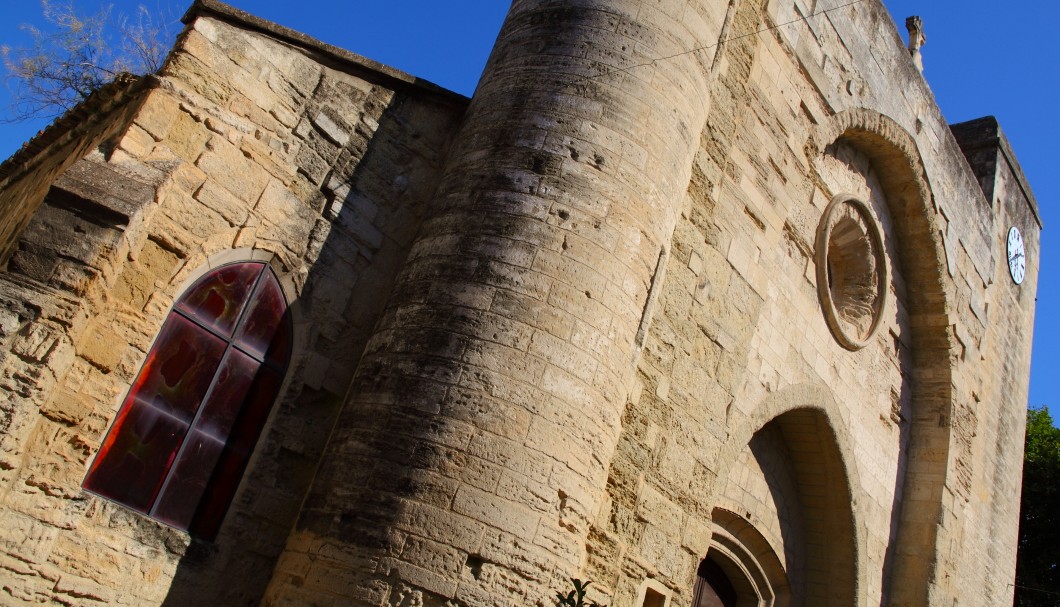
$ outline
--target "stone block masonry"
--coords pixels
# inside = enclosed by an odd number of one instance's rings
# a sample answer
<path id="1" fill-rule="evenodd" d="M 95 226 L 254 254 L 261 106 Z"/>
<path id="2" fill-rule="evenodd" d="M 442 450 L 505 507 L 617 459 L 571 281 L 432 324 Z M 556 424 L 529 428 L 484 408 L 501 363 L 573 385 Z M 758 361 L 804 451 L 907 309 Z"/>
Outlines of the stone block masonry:
<path id="1" fill-rule="evenodd" d="M 591 599 L 618 607 L 703 604 L 714 595 L 741 604 L 994 606 L 1011 600 L 1022 436 L 1041 228 L 1033 195 L 997 122 L 987 119 L 949 128 L 880 0 L 822 13 L 800 1 L 521 0 L 513 4 L 475 96 L 470 100 L 211 0 L 197 0 L 162 74 L 104 90 L 0 167 L 4 272 L 0 273 L 0 604 L 50 604 L 446 607 L 550 605 L 572 577 L 593 580 Z M 283 282 L 295 334 L 287 377 L 215 541 L 205 542 L 81 490 L 81 482 L 174 301 L 205 272 L 235 260 L 268 262 Z M 1018 286 L 1007 276 L 1005 237 L 1014 225 L 1027 242 L 1027 276 Z M 836 326 L 859 329 L 858 340 L 837 340 Z"/>
<path id="2" fill-rule="evenodd" d="M 111 604 L 245 604 L 259 601 L 312 479 L 358 359 L 418 223 L 464 100 L 444 91 L 414 86 L 411 80 L 318 45 L 296 52 L 284 36 L 233 26 L 232 19 L 250 18 L 221 5 L 198 5 L 164 72 L 127 92 L 123 107 L 89 144 L 101 147 L 67 167 L 49 159 L 66 148 L 43 146 L 34 171 L 11 171 L 0 200 L 38 196 L 39 207 L 13 244 L 2 287 L 4 379 L 0 387 L 2 518 L 0 537 L 0 604 Z M 284 388 L 218 541 L 208 546 L 80 490 L 82 476 L 173 300 L 203 271 L 228 261 L 267 260 L 282 278 L 293 310 L 297 344 Z"/>

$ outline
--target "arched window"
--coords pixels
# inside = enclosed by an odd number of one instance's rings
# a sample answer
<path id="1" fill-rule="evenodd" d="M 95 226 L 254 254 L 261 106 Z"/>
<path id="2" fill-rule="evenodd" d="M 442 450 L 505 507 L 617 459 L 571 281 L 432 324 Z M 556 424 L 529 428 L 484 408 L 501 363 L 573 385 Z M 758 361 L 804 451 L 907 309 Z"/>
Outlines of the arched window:
<path id="1" fill-rule="evenodd" d="M 286 299 L 273 271 L 263 262 L 245 262 L 222 266 L 201 277 L 176 301 L 82 484 L 85 489 L 203 539 L 215 537 L 281 385 L 291 350 L 291 328 Z"/>

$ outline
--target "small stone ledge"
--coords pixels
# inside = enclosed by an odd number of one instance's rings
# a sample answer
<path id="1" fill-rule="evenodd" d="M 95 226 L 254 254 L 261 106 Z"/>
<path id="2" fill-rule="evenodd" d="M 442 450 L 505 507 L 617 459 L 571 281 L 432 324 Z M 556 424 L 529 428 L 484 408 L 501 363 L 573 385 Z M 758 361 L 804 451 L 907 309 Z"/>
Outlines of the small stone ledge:
<path id="1" fill-rule="evenodd" d="M 49 151 L 72 141 L 80 139 L 95 125 L 109 120 L 114 112 L 120 109 L 136 94 L 155 87 L 158 83 L 158 79 L 151 76 L 137 76 L 126 73 L 100 88 L 84 101 L 65 113 L 27 142 L 11 156 L 0 164 L 0 189 L 4 188 L 39 165 L 43 158 L 47 158 Z"/>

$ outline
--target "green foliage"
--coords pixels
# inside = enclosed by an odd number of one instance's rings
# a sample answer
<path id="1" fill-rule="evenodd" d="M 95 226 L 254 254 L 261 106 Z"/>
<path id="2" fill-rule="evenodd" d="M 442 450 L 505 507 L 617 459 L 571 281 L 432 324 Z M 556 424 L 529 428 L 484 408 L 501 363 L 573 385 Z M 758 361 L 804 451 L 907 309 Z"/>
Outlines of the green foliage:
<path id="1" fill-rule="evenodd" d="M 1060 433 L 1046 407 L 1028 410 L 1017 564 L 1015 602 L 1016 607 L 1055 607 L 1060 605 L 1060 549 L 1057 532 L 1060 527 Z"/>
<path id="2" fill-rule="evenodd" d="M 585 599 L 586 590 L 592 581 L 587 581 L 583 582 L 576 578 L 570 578 L 574 589 L 569 591 L 566 595 L 561 592 L 557 593 L 556 607 L 607 607 L 594 602 L 586 602 Z"/>
<path id="3" fill-rule="evenodd" d="M 47 24 L 43 29 L 25 23 L 19 27 L 31 37 L 32 45 L 25 47 L 1 46 L 0 51 L 9 81 L 14 83 L 13 91 L 14 103 L 7 110 L 9 122 L 33 118 L 58 116 L 86 98 L 121 73 L 145 74 L 155 72 L 160 68 L 168 47 L 167 21 L 140 5 L 133 19 L 124 15 L 112 16 L 112 6 L 104 5 L 94 14 L 80 14 L 71 0 L 41 0 L 43 17 Z"/>

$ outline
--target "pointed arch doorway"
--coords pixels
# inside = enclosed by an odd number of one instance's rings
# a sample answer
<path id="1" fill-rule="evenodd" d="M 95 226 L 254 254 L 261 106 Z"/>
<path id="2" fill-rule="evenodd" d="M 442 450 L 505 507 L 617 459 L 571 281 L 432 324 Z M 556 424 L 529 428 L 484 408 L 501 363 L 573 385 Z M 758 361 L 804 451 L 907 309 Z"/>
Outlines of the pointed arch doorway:
<path id="1" fill-rule="evenodd" d="M 807 606 L 844 607 L 858 603 L 858 546 L 850 486 L 850 471 L 829 416 L 823 409 L 809 406 L 793 408 L 779 413 L 753 433 L 740 456 L 727 471 L 730 481 L 721 491 L 711 516 L 713 530 L 710 549 L 698 566 L 691 607 L 766 607 Z"/>
<path id="2" fill-rule="evenodd" d="M 709 555 L 701 561 L 697 571 L 697 577 L 693 597 L 692 607 L 737 607 L 738 594 L 733 584 L 719 564 Z"/>

